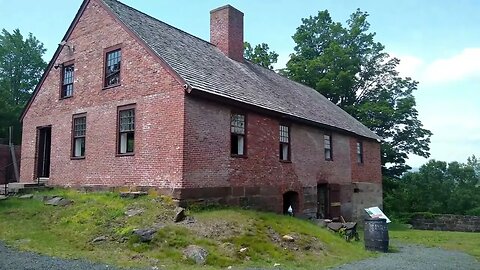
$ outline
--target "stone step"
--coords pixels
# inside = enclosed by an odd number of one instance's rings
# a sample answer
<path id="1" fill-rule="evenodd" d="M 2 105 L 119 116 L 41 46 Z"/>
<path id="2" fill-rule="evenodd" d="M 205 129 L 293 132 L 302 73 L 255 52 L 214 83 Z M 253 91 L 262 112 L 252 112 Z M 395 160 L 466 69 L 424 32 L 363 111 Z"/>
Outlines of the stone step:
<path id="1" fill-rule="evenodd" d="M 36 182 L 37 183 L 27 182 L 17 182 L 15 183 L 9 183 L 8 186 L 8 193 L 27 193 L 38 190 L 42 190 L 47 188 L 44 183 L 40 183 Z"/>

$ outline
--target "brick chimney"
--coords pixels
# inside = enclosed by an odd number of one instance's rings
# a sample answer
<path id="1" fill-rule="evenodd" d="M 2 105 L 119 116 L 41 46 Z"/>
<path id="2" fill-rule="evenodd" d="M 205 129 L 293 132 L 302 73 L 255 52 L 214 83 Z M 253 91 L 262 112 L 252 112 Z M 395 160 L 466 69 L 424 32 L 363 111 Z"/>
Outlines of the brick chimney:
<path id="1" fill-rule="evenodd" d="M 213 10 L 210 13 L 210 42 L 216 46 L 226 55 L 230 58 L 239 62 L 243 62 L 243 42 L 244 44 L 243 35 L 243 18 L 244 14 L 230 5 L 226 5 Z"/>

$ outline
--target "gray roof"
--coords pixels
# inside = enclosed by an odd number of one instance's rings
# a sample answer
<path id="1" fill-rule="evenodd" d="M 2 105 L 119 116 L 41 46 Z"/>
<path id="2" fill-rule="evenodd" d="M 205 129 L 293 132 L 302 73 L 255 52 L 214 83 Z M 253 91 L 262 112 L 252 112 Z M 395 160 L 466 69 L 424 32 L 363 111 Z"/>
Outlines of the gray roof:
<path id="1" fill-rule="evenodd" d="M 259 66 L 246 60 L 242 63 L 230 59 L 212 44 L 158 20 L 115 0 L 102 0 L 111 11 L 134 33 L 141 39 L 181 77 L 194 89 L 287 115 L 344 130 L 367 138 L 380 139 L 377 135 L 361 123 L 313 89 L 290 80 L 272 71 Z"/>

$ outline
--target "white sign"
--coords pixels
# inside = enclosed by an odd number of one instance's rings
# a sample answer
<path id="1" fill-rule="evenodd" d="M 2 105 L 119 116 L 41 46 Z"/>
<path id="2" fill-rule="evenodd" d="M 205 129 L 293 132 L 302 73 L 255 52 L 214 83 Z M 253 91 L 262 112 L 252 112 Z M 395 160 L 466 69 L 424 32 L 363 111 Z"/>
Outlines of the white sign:
<path id="1" fill-rule="evenodd" d="M 392 221 L 378 208 L 380 207 L 372 207 L 370 208 L 366 208 L 365 210 L 370 217 L 373 218 L 381 218 L 386 219 L 386 223 L 390 223 Z"/>

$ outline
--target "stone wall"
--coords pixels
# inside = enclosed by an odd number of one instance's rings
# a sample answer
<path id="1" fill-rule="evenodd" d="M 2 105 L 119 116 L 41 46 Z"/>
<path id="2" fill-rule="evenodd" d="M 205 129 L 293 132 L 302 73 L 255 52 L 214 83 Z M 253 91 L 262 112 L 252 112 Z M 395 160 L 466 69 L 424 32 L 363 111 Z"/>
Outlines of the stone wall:
<path id="1" fill-rule="evenodd" d="M 410 221 L 414 229 L 427 230 L 452 231 L 475 232 L 480 232 L 480 216 L 469 216 L 455 215 L 445 214 L 441 215 L 431 214 L 416 214 Z"/>
<path id="2" fill-rule="evenodd" d="M 368 217 L 364 209 L 372 207 L 377 206 L 382 209 L 383 207 L 383 197 L 382 184 L 380 183 L 354 182 L 353 185 L 352 203 L 353 207 L 352 212 L 352 219 L 363 223 L 364 218 Z"/>

